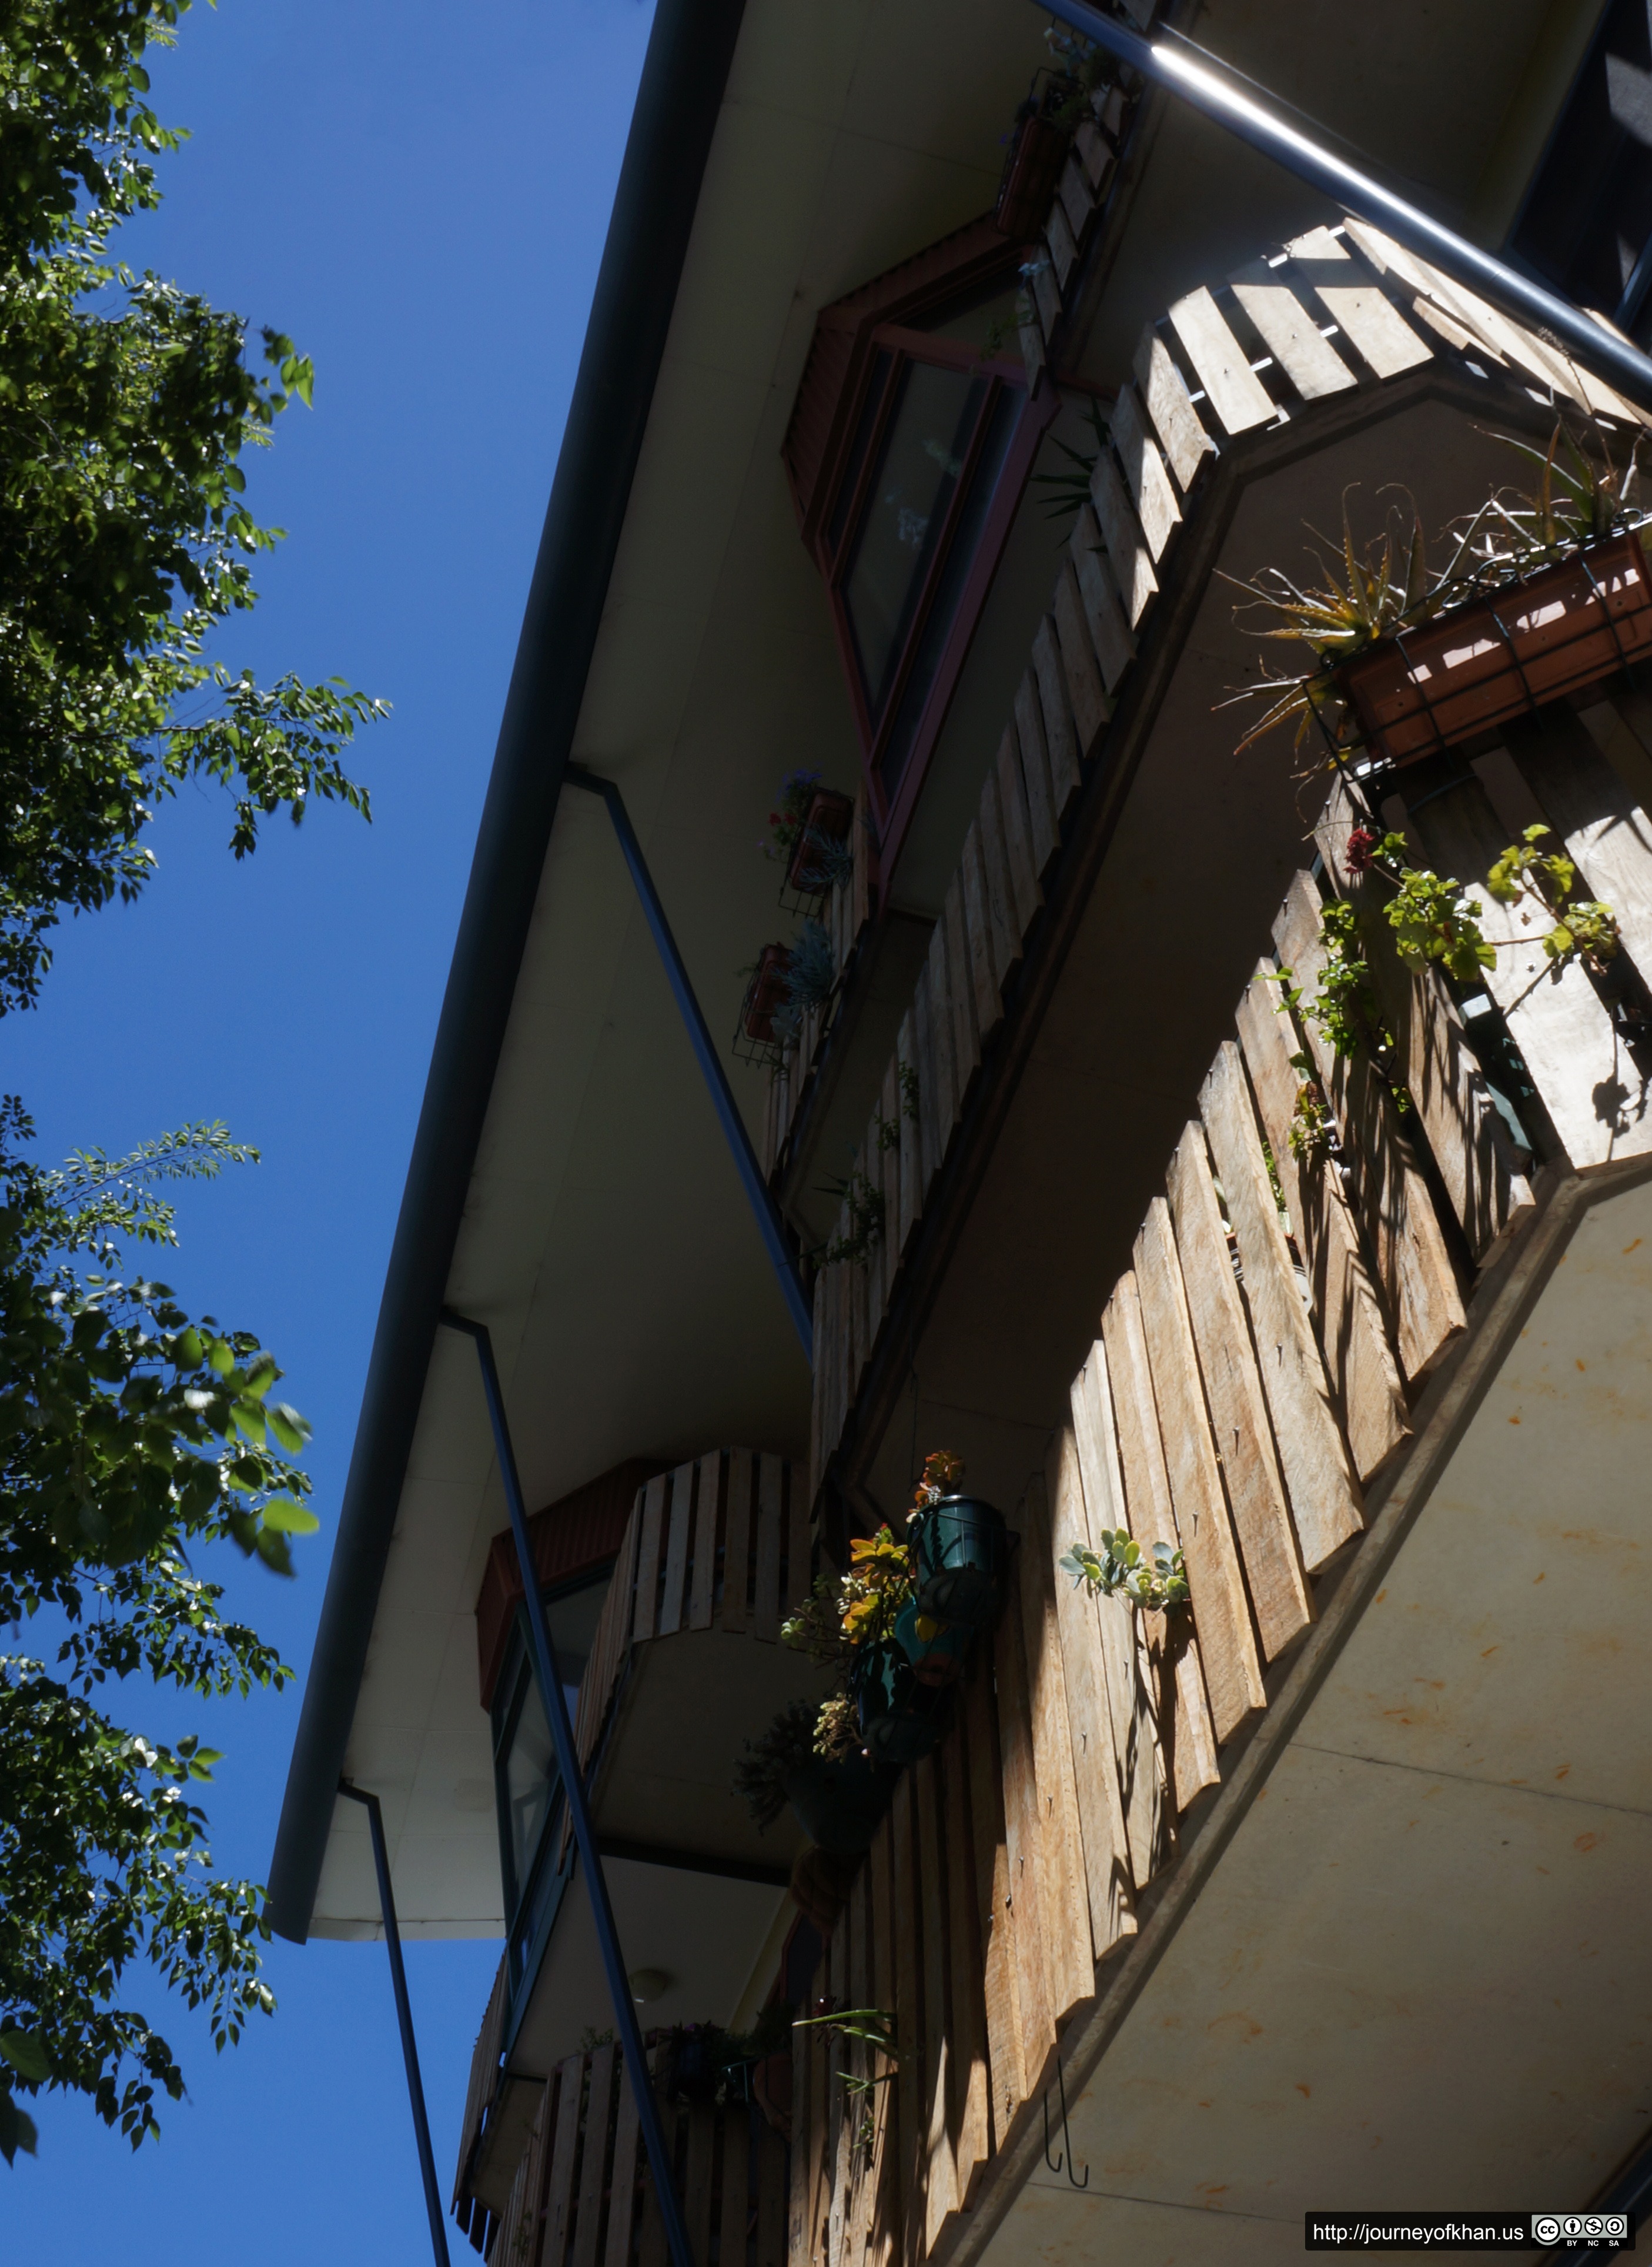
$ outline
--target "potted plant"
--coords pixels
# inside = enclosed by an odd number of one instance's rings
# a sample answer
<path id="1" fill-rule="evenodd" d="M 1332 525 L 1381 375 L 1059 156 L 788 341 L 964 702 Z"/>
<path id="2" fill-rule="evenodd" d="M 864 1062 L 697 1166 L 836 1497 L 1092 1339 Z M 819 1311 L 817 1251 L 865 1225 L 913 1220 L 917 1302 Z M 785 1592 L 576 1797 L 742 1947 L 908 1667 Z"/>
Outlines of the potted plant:
<path id="1" fill-rule="evenodd" d="M 961 1460 L 943 1450 L 927 1457 L 908 1529 L 917 1610 L 933 1621 L 975 1630 L 990 1626 L 1003 1604 L 1012 1539 L 1000 1513 L 987 1501 L 954 1492 L 964 1469 Z"/>
<path id="2" fill-rule="evenodd" d="M 812 1842 L 837 1855 L 854 1855 L 868 1847 L 892 1794 L 892 1775 L 880 1769 L 864 1754 L 847 1719 L 847 1703 L 840 1695 L 821 1706 L 807 1700 L 793 1701 L 757 1740 L 746 1742 L 735 1772 L 734 1787 L 746 1801 L 760 1830 L 766 1830 L 788 1806 Z"/>
<path id="3" fill-rule="evenodd" d="M 853 1693 L 861 1735 L 868 1756 L 883 1764 L 904 1769 L 934 1750 L 946 1728 L 944 1688 L 921 1681 L 903 1645 L 893 1636 L 862 1648 L 855 1664 Z"/>
<path id="4" fill-rule="evenodd" d="M 769 1045 L 777 1042 L 776 1018 L 783 1016 L 789 1003 L 788 979 L 792 949 L 782 943 L 765 944 L 753 970 L 741 1010 L 741 1031 L 747 1039 L 757 1045 Z"/>
<path id="5" fill-rule="evenodd" d="M 852 874 L 852 849 L 849 842 L 855 809 L 852 798 L 837 790 L 817 786 L 812 790 L 788 859 L 786 878 L 787 886 L 805 896 L 819 896 Z"/>
<path id="6" fill-rule="evenodd" d="M 896 1620 L 895 1634 L 920 1683 L 941 1688 L 955 1682 L 960 1675 L 975 1632 L 964 1625 L 944 1623 L 923 1612 L 915 1600 L 905 1606 Z"/>

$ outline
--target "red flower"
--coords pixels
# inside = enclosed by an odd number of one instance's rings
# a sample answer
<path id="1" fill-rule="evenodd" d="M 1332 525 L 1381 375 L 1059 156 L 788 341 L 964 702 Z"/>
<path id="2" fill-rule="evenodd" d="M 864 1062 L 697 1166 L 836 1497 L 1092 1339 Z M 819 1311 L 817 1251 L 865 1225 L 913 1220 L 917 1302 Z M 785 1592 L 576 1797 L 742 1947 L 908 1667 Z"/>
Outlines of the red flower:
<path id="1" fill-rule="evenodd" d="M 1367 827 L 1358 826 L 1350 833 L 1346 847 L 1346 862 L 1350 872 L 1356 875 L 1365 873 L 1371 866 L 1378 845 L 1378 837 Z"/>

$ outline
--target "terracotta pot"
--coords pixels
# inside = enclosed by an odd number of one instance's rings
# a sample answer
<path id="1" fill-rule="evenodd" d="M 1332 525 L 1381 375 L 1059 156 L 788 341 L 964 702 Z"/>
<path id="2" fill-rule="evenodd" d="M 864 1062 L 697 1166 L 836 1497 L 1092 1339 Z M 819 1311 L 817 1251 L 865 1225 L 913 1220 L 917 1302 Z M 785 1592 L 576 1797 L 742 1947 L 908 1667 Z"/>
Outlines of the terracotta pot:
<path id="1" fill-rule="evenodd" d="M 788 1003 L 787 977 L 790 957 L 788 946 L 772 943 L 764 946 L 742 1005 L 740 1025 L 747 1039 L 761 1044 L 774 1042 L 773 1017 Z"/>
<path id="2" fill-rule="evenodd" d="M 999 233 L 1018 242 L 1031 242 L 1040 237 L 1049 216 L 1070 145 L 1070 134 L 1048 118 L 1034 112 L 1020 119 L 1007 159 L 994 213 L 994 225 Z"/>
<path id="3" fill-rule="evenodd" d="M 1590 545 L 1578 554 L 1435 622 L 1386 638 L 1337 671 L 1337 684 L 1363 726 L 1372 752 L 1399 765 L 1455 745 L 1496 723 L 1599 680 L 1652 651 L 1652 597 L 1640 539 L 1630 532 Z"/>
<path id="4" fill-rule="evenodd" d="M 820 894 L 825 885 L 815 872 L 820 840 L 838 843 L 847 839 L 853 818 L 852 799 L 839 791 L 828 789 L 815 789 L 786 867 L 786 884 L 793 890 L 808 894 Z"/>

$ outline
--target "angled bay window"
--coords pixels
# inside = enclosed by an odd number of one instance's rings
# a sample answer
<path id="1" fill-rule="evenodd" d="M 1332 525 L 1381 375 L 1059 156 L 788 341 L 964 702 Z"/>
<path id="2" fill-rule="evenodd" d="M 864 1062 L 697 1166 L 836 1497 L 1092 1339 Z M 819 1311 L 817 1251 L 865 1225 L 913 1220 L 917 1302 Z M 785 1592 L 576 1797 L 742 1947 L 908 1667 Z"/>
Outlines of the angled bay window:
<path id="1" fill-rule="evenodd" d="M 897 855 L 1040 439 L 1058 404 L 1053 388 L 1030 401 L 1016 341 L 1015 303 L 1022 252 L 987 220 L 974 224 L 822 312 L 783 452 L 806 539 L 826 580 L 859 734 L 883 869 Z"/>

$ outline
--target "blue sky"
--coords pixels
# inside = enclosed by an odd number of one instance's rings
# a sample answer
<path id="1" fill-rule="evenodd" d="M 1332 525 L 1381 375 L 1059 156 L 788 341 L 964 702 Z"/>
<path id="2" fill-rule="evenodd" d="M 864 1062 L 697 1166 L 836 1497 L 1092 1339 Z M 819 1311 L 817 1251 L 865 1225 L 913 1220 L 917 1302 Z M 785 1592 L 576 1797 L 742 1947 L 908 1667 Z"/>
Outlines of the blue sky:
<path id="1" fill-rule="evenodd" d="M 93 1143 L 116 1153 L 186 1119 L 223 1118 L 264 1160 L 183 1197 L 181 1250 L 164 1270 L 186 1304 L 259 1333 L 289 1372 L 282 1392 L 311 1418 L 320 1537 L 302 1550 L 296 1584 L 225 1564 L 232 1603 L 306 1667 L 386 1259 L 510 664 L 651 18 L 649 0 L 222 0 L 184 18 L 178 49 L 154 67 L 156 107 L 194 137 L 164 167 L 165 208 L 124 241 L 125 256 L 292 337 L 318 365 L 315 411 L 292 407 L 249 473 L 252 510 L 290 536 L 259 576 L 263 604 L 222 648 L 232 664 L 344 677 L 395 706 L 356 749 L 375 823 L 318 808 L 296 833 L 281 819 L 252 862 L 229 858 L 227 804 L 203 789 L 164 810 L 150 835 L 160 869 L 143 903 L 65 927 L 40 1010 L 0 1025 L 0 1082 L 33 1108 L 47 1158 Z M 321 1943 L 271 1949 L 278 2014 L 220 2059 L 144 1971 L 130 1993 L 175 2043 L 192 2085 L 187 2103 L 164 2106 L 162 2139 L 136 2154 L 78 2106 L 43 2097 L 40 2156 L 0 2176 L 0 2249 L 20 2267 L 232 2256 L 240 2267 L 420 2260 L 429 2256 L 384 1950 Z M 114 1703 L 130 1726 L 169 1735 L 194 1728 L 227 1752 L 209 1795 L 215 1852 L 224 1871 L 266 1875 L 299 1693 L 228 1708 L 178 1707 L 133 1684 Z M 450 2180 L 470 2055 L 498 1945 L 410 1946 L 409 1969 L 440 2175 Z"/>

